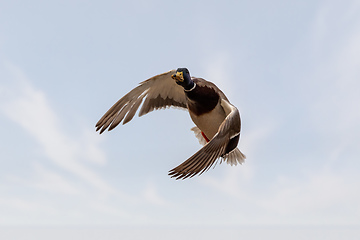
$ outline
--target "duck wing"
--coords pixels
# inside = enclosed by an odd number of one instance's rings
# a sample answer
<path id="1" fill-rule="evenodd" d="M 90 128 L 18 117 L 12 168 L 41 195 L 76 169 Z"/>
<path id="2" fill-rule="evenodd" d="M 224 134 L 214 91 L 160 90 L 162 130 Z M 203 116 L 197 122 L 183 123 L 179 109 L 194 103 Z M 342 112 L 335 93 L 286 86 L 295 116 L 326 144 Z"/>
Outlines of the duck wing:
<path id="1" fill-rule="evenodd" d="M 140 116 L 157 109 L 165 108 L 171 106 L 183 108 L 187 108 L 186 101 L 186 97 L 183 88 L 174 81 L 170 76 L 176 72 L 176 70 L 173 70 L 157 75 L 142 82 L 135 88 L 128 93 L 115 103 L 102 117 L 96 124 L 96 131 L 100 130 L 100 134 L 107 129 L 111 130 L 114 128 L 123 120 L 123 125 L 132 119 L 143 100 L 145 98 L 144 102 L 140 110 L 139 115 Z"/>
<path id="2" fill-rule="evenodd" d="M 224 99 L 222 99 L 220 104 L 224 109 L 227 116 L 219 127 L 218 131 L 212 139 L 202 148 L 192 156 L 181 164 L 175 168 L 169 171 L 169 175 L 178 179 L 183 179 L 190 178 L 198 174 L 200 175 L 204 172 L 208 170 L 214 164 L 218 158 L 223 156 L 226 152 L 227 147 L 231 139 L 237 137 L 240 133 L 240 115 L 238 109 L 232 105 Z"/>

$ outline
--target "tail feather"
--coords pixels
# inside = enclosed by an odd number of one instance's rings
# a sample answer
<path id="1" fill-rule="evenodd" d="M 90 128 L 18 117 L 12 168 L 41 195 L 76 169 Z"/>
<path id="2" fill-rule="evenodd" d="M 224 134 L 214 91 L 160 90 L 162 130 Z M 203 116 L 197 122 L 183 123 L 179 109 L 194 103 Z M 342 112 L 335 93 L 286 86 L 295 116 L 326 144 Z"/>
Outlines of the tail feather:
<path id="1" fill-rule="evenodd" d="M 224 161 L 225 161 L 232 166 L 234 165 L 235 166 L 238 164 L 242 164 L 245 160 L 246 156 L 237 148 L 234 149 L 234 150 L 227 154 L 223 156 L 222 157 Z"/>

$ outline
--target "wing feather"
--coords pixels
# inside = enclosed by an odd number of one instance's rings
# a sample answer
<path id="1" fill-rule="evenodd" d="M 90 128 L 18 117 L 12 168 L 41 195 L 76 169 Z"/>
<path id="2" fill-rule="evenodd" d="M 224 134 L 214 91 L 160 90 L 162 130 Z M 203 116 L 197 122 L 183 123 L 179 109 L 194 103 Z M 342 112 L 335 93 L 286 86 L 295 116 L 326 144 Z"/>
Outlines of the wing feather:
<path id="1" fill-rule="evenodd" d="M 240 132 L 240 116 L 238 110 L 233 106 L 223 99 L 221 103 L 224 108 L 226 108 L 225 111 L 229 112 L 225 119 L 219 127 L 218 131 L 212 139 L 206 144 L 197 152 L 188 159 L 181 164 L 175 168 L 169 171 L 169 175 L 178 179 L 183 179 L 190 178 L 196 175 L 200 175 L 206 171 L 214 165 L 220 157 L 222 157 L 225 153 L 227 145 L 232 137 Z"/>
<path id="2" fill-rule="evenodd" d="M 131 121 L 135 114 L 141 104 L 143 100 L 143 97 L 139 97 L 135 102 L 127 114 L 125 120 L 124 118 L 123 124 L 125 124 L 130 121 Z"/>
<path id="3" fill-rule="evenodd" d="M 107 129 L 111 130 L 117 126 L 122 120 L 124 124 L 130 121 L 134 116 L 143 101 L 143 103 L 139 113 L 139 117 L 154 110 L 172 106 L 184 108 L 187 108 L 186 101 L 186 97 L 182 87 L 176 84 L 176 82 L 170 76 L 175 73 L 175 69 L 167 72 L 157 75 L 142 82 L 135 88 L 128 93 L 115 103 L 99 120 L 96 125 L 96 131 L 100 130 L 100 134 Z"/>

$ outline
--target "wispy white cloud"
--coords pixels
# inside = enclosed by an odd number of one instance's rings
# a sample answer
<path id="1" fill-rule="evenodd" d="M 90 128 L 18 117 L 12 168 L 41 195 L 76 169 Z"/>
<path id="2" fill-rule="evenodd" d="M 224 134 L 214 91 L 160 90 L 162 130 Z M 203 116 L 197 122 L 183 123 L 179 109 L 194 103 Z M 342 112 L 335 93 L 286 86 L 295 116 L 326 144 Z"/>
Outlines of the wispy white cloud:
<path id="1" fill-rule="evenodd" d="M 8 64 L 7 67 L 14 75 L 12 82 L 9 86 L 2 86 L 4 92 L 6 93 L 2 100 L 0 107 L 1 112 L 18 124 L 36 140 L 42 148 L 44 153 L 52 163 L 72 173 L 97 189 L 106 193 L 116 193 L 115 189 L 105 181 L 95 172 L 78 160 L 81 156 L 89 159 L 93 162 L 105 164 L 105 155 L 99 147 L 98 142 L 94 137 L 95 133 L 93 134 L 86 132 L 82 140 L 87 139 L 79 145 L 74 138 L 66 135 L 63 130 L 56 113 L 50 105 L 44 92 L 33 87 L 30 82 L 19 69 Z"/>
<path id="2" fill-rule="evenodd" d="M 264 211 L 265 215 L 276 216 L 277 223 L 286 224 L 284 223 L 301 224 L 359 224 L 359 220 L 356 216 L 360 214 L 360 192 L 353 180 L 358 181 L 351 176 L 347 177 L 342 174 L 338 174 L 325 169 L 323 170 L 309 173 L 304 175 L 303 179 L 294 178 L 289 176 L 279 176 L 276 182 L 274 182 L 269 190 L 270 194 L 265 198 L 258 200 L 258 203 Z"/>
<path id="3" fill-rule="evenodd" d="M 10 209 L 19 215 L 16 219 L 10 220 L 0 218 L 1 223 L 28 223 L 32 220 L 26 217 L 27 213 L 36 212 L 38 217 L 32 223 L 37 224 L 53 224 L 65 222 L 70 223 L 101 223 L 98 219 L 99 215 L 105 218 L 104 222 L 120 223 L 125 219 L 135 222 L 137 218 L 146 219 L 140 212 L 130 214 L 125 206 L 146 205 L 160 205 L 167 204 L 166 200 L 160 196 L 154 184 L 147 185 L 145 190 L 133 195 L 128 194 L 113 186 L 94 168 L 106 168 L 107 160 L 104 152 L 100 146 L 101 139 L 91 126 L 86 128 L 86 123 L 78 127 L 81 129 L 75 134 L 67 133 L 58 115 L 52 106 L 45 92 L 33 86 L 31 82 L 22 72 L 19 68 L 10 64 L 4 64 L 0 67 L 6 70 L 2 73 L 6 81 L 0 84 L 1 97 L 0 102 L 0 113 L 18 125 L 33 138 L 40 148 L 42 155 L 37 159 L 30 159 L 30 168 L 26 177 L 10 173 L 2 178 L 2 183 L 5 191 L 0 197 L 0 209 Z M 19 198 L 10 193 L 8 186 L 16 186 L 22 189 L 32 190 L 33 195 L 29 197 Z M 69 207 L 72 212 L 56 210 Z M 48 222 L 44 220 L 48 218 L 53 218 Z M 63 199 L 58 202 L 54 199 Z M 73 209 L 78 204 L 82 205 Z"/>

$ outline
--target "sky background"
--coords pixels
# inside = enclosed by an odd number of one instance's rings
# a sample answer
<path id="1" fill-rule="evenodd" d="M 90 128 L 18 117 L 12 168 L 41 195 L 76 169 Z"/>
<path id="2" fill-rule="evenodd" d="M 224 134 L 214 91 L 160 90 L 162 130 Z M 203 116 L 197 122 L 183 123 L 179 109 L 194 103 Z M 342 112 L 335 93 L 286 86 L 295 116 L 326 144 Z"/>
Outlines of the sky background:
<path id="1" fill-rule="evenodd" d="M 272 225 L 279 226 L 360 226 L 360 210 L 360 2 L 356 0 L 298 1 L 136 1 L 0 1 L 0 226 L 161 226 L 170 228 L 176 226 L 211 226 L 224 227 Z M 243 165 L 234 167 L 222 163 L 199 177 L 180 181 L 169 178 L 168 171 L 185 160 L 201 148 L 190 129 L 194 125 L 186 111 L 171 109 L 152 112 L 102 135 L 95 132 L 95 123 L 117 100 L 145 79 L 177 67 L 188 67 L 192 76 L 204 78 L 215 83 L 240 110 L 242 121 L 242 130 L 239 148 L 248 157 Z"/>

